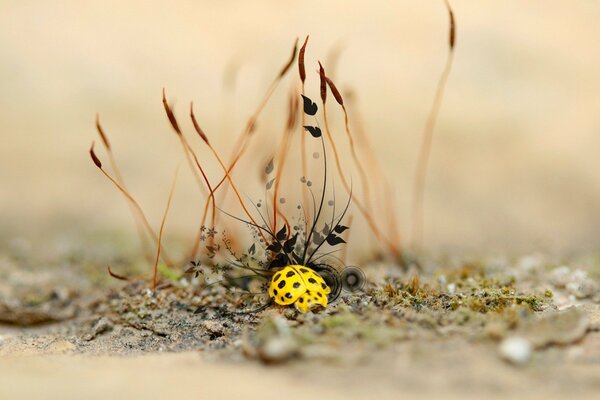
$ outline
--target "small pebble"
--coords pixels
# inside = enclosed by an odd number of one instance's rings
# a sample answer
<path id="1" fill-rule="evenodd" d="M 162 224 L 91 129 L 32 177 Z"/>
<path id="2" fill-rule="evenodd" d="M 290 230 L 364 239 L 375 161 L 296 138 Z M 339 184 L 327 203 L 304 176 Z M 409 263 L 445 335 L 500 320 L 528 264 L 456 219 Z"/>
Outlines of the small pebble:
<path id="1" fill-rule="evenodd" d="M 267 340 L 265 344 L 259 349 L 259 355 L 263 361 L 271 363 L 279 363 L 288 360 L 297 353 L 298 347 L 293 339 L 289 337 L 274 337 Z"/>
<path id="2" fill-rule="evenodd" d="M 499 353 L 502 358 L 514 365 L 524 365 L 530 360 L 532 353 L 532 346 L 528 340 L 518 337 L 509 337 L 502 341 L 499 347 Z"/>
<path id="3" fill-rule="evenodd" d="M 447 285 L 447 289 L 449 294 L 452 295 L 455 293 L 456 289 L 456 285 L 455 283 L 451 283 Z"/>

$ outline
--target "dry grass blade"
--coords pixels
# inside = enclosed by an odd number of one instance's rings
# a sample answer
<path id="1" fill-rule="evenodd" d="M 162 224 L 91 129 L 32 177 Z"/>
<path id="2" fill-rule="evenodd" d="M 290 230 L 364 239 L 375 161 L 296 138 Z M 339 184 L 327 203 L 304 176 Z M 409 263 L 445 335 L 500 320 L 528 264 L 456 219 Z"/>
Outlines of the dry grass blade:
<path id="1" fill-rule="evenodd" d="M 439 79 L 431 108 L 424 127 L 417 165 L 414 178 L 412 206 L 412 225 L 411 240 L 413 249 L 416 251 L 420 250 L 422 246 L 424 226 L 424 215 L 423 206 L 426 176 L 428 163 L 431 151 L 433 133 L 443 98 L 445 87 L 452 67 L 456 34 L 455 29 L 456 24 L 453 12 L 448 1 L 445 0 L 450 22 L 449 39 L 449 49 L 444 69 Z"/>

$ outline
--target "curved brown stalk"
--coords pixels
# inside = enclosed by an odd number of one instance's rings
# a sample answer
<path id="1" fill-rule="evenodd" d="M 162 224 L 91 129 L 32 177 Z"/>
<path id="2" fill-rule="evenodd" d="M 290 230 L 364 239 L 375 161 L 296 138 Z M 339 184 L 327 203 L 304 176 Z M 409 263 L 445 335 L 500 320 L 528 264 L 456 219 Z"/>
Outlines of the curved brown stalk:
<path id="1" fill-rule="evenodd" d="M 338 151 L 332 136 L 328 121 L 326 103 L 326 82 L 324 70 L 320 64 L 321 88 L 321 93 L 322 107 L 326 134 L 334 155 L 337 170 L 347 194 L 351 195 L 354 202 L 378 240 L 386 245 L 393 256 L 399 258 L 400 254 L 399 250 L 396 244 L 390 241 L 381 231 L 377 225 L 373 217 L 359 199 L 355 198 L 352 194 L 351 190 L 342 167 Z"/>
<path id="2" fill-rule="evenodd" d="M 97 131 L 109 158 L 109 162 L 115 175 L 115 179 L 125 190 L 127 188 L 121 173 L 116 162 L 109 140 L 100 123 L 99 114 L 97 113 L 95 122 Z M 139 215 L 133 206 L 128 201 L 128 206 L 132 214 L 136 228 L 144 253 L 150 262 L 149 248 L 149 245 L 143 222 L 141 220 Z"/>
<path id="3" fill-rule="evenodd" d="M 250 137 L 254 130 L 258 118 L 283 78 L 289 70 L 295 59 L 297 50 L 298 40 L 296 38 L 291 57 L 278 74 L 269 87 L 266 93 L 263 97 L 259 105 L 253 114 L 249 119 L 245 129 L 236 141 L 230 159 L 229 165 L 226 169 L 226 173 L 215 186 L 214 191 L 218 190 L 227 179 L 228 181 L 227 174 L 231 174 L 240 159 L 245 152 L 248 146 Z M 222 199 L 226 196 L 226 187 L 223 192 Z"/>
<path id="4" fill-rule="evenodd" d="M 391 254 L 396 258 L 400 258 L 400 252 L 396 244 L 389 240 L 380 230 L 371 214 L 370 214 L 361 201 L 352 195 L 354 202 L 358 209 L 365 219 L 370 228 L 375 235 L 377 240 L 385 244 Z M 323 103 L 323 111 L 326 133 L 330 144 L 333 151 L 337 169 L 346 193 L 351 194 L 350 188 L 342 168 L 338 153 L 329 128 L 325 103 Z"/>
<path id="5" fill-rule="evenodd" d="M 209 196 L 205 204 L 202 215 L 200 227 L 193 244 L 190 258 L 194 259 L 197 253 L 200 241 L 201 229 L 205 224 L 208 211 L 208 207 L 212 202 L 212 215 L 211 222 L 213 229 L 216 222 L 216 203 L 214 197 L 214 192 L 205 172 L 198 159 L 198 158 L 193 149 L 183 134 L 180 128 L 176 118 L 166 98 L 165 90 L 163 87 L 163 96 L 162 100 L 164 108 L 173 129 L 177 135 L 182 145 L 183 151 L 189 166 L 197 180 L 197 182 L 201 189 L 205 189 L 204 184 L 208 189 Z M 205 183 L 203 184 L 200 178 L 200 174 Z"/>
<path id="6" fill-rule="evenodd" d="M 444 93 L 447 81 L 452 68 L 455 42 L 455 21 L 453 12 L 447 0 L 444 0 L 448 12 L 450 24 L 449 31 L 449 49 L 444 69 L 438 81 L 435 94 L 431 108 L 424 127 L 417 165 L 414 178 L 412 205 L 412 222 L 411 243 L 414 250 L 419 251 L 422 246 L 424 226 L 424 218 L 423 205 L 427 167 L 431 151 L 434 130 Z"/>
<path id="7" fill-rule="evenodd" d="M 195 129 L 198 134 L 209 148 L 214 156 L 217 160 L 221 166 L 225 173 L 225 176 L 228 180 L 237 197 L 240 204 L 243 210 L 250 220 L 254 225 L 259 225 L 247 208 L 225 165 L 221 158 L 213 147 L 208 140 L 207 136 L 203 132 L 196 119 L 193 110 L 193 102 L 190 105 L 190 116 L 192 120 L 193 125 Z M 259 229 L 259 233 L 266 243 L 267 239 Z M 212 194 L 216 190 L 216 186 L 211 192 Z"/>
<path id="8" fill-rule="evenodd" d="M 93 142 L 89 152 L 92 160 L 96 166 L 104 175 L 125 197 L 136 210 L 139 214 L 142 221 L 145 227 L 154 239 L 158 246 L 160 246 L 158 236 L 151 226 L 144 213 L 140 205 L 130 193 L 109 174 L 105 171 L 100 160 L 96 155 L 94 151 L 94 144 Z M 165 262 L 168 266 L 172 266 L 173 264 L 163 248 L 162 253 L 162 257 Z"/>
<path id="9" fill-rule="evenodd" d="M 167 202 L 160 226 L 158 237 L 158 242 L 155 260 L 154 264 L 153 283 L 153 290 L 156 290 L 158 281 L 158 264 L 160 257 L 162 238 L 164 228 L 166 220 L 170 207 L 176 184 L 179 167 L 178 166 L 175 173 L 169 194 Z"/>
<path id="10" fill-rule="evenodd" d="M 344 113 L 345 127 L 354 163 L 357 167 L 360 177 L 362 186 L 365 192 L 364 195 L 364 202 L 367 210 L 371 213 L 373 212 L 371 201 L 371 191 L 369 181 L 364 167 L 358 156 L 353 138 L 349 126 L 349 122 L 348 113 L 344 104 L 343 98 L 335 85 L 331 79 L 327 77 L 325 77 L 327 83 L 336 101 L 341 107 Z"/>
<path id="11" fill-rule="evenodd" d="M 360 116 L 359 110 L 355 96 L 347 96 L 351 103 L 350 108 L 354 110 L 353 117 L 356 135 L 362 149 L 367 158 L 367 162 L 370 166 L 368 169 L 375 171 L 374 177 L 376 178 L 378 183 L 384 190 L 378 191 L 373 195 L 377 195 L 376 202 L 380 204 L 384 204 L 388 215 L 388 229 L 390 233 L 390 240 L 395 243 L 400 244 L 400 232 L 398 226 L 398 221 L 396 209 L 393 204 L 394 193 L 390 184 L 384 173 L 378 158 L 376 155 L 368 136 L 365 131 L 364 125 Z"/>

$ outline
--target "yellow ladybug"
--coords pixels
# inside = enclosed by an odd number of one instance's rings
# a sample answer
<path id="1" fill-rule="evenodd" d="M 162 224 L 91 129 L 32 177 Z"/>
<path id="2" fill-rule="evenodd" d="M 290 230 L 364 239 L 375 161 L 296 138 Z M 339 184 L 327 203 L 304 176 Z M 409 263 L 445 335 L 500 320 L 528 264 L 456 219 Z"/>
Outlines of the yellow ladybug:
<path id="1" fill-rule="evenodd" d="M 268 292 L 270 297 L 278 304 L 287 306 L 293 304 L 300 311 L 305 313 L 318 306 L 327 307 L 327 295 L 332 291 L 322 278 L 313 269 L 300 265 L 290 265 L 275 273 L 271 281 Z"/>

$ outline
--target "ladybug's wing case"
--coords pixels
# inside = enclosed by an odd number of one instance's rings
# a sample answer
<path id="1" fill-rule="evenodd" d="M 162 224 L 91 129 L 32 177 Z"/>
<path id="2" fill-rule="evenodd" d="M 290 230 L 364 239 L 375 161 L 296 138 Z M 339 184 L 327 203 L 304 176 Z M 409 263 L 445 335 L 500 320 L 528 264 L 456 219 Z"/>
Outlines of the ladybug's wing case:
<path id="1" fill-rule="evenodd" d="M 304 282 L 305 282 L 307 290 L 314 292 L 323 292 L 324 294 L 328 294 L 332 291 L 321 276 L 320 276 L 311 269 L 303 266 L 295 266 L 302 276 Z"/>
<path id="2" fill-rule="evenodd" d="M 295 302 L 300 296 L 306 292 L 307 288 L 305 280 L 301 276 L 297 269 L 292 266 L 287 266 L 274 275 L 268 290 L 270 298 L 273 298 L 276 303 L 282 305 L 289 305 Z"/>
<path id="3" fill-rule="evenodd" d="M 294 304 L 298 310 L 305 313 L 309 311 L 315 307 L 321 305 L 324 309 L 327 305 L 327 297 L 322 291 L 314 292 L 307 291 L 299 297 L 297 301 Z"/>

